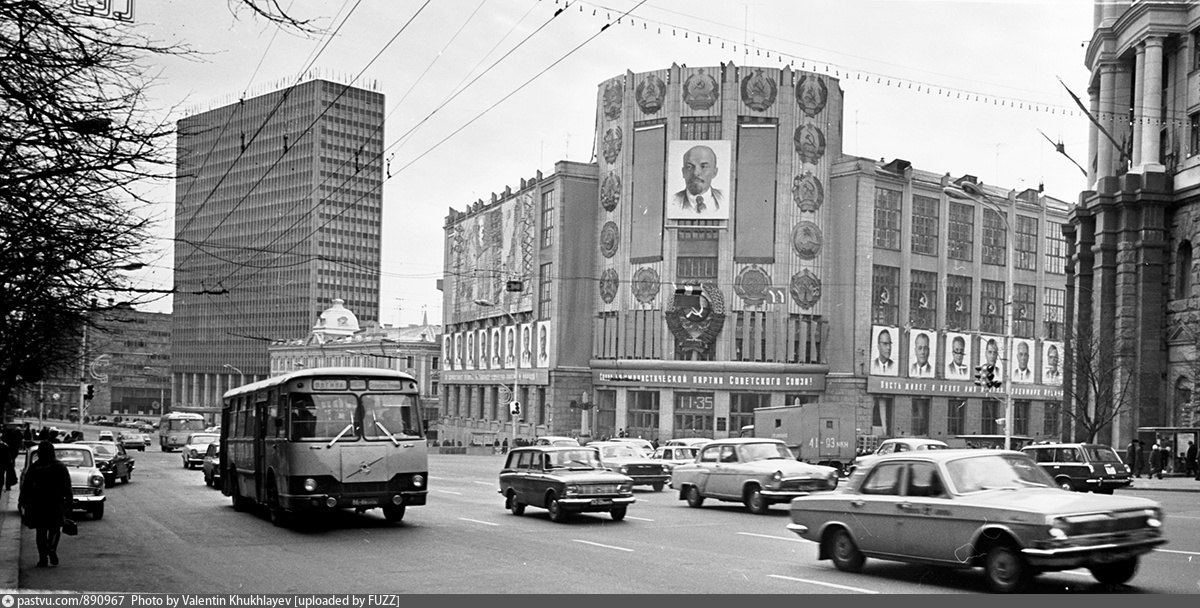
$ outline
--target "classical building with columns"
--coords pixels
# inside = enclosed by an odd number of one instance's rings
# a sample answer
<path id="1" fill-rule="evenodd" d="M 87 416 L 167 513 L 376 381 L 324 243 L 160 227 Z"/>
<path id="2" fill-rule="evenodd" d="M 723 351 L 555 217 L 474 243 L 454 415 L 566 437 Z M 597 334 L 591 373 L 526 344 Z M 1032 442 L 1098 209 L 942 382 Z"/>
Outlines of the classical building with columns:
<path id="1" fill-rule="evenodd" d="M 1196 345 L 1200 338 L 1200 298 L 1192 253 L 1200 238 L 1200 4 L 1192 1 L 1148 2 L 1096 0 L 1093 33 L 1084 58 L 1091 75 L 1088 94 L 1093 122 L 1089 132 L 1088 183 L 1063 230 L 1068 244 L 1067 325 L 1073 336 L 1090 336 L 1091 344 L 1078 347 L 1068 341 L 1067 393 L 1081 396 L 1064 404 L 1079 411 L 1102 412 L 1118 406 L 1121 414 L 1097 437 L 1102 442 L 1125 446 L 1142 427 L 1185 426 L 1193 423 L 1195 384 L 1199 367 Z M 1098 390 L 1087 386 L 1096 360 L 1114 362 L 1104 387 Z"/>

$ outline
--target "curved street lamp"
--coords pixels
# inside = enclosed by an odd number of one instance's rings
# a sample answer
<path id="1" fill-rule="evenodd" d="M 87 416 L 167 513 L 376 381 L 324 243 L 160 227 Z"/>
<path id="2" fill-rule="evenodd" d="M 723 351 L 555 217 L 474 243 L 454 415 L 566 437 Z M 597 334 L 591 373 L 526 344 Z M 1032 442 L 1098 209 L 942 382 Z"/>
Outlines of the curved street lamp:
<path id="1" fill-rule="evenodd" d="M 1013 332 L 1014 284 L 1013 272 L 1015 263 L 1012 232 L 1006 213 L 982 188 L 971 182 L 964 181 L 958 186 L 945 186 L 942 191 L 951 199 L 974 201 L 991 209 L 1001 218 L 1005 228 L 1005 243 L 1007 271 L 1005 293 L 1005 348 L 1004 385 L 1005 401 L 1004 432 L 1005 438 L 1004 449 L 1008 450 L 1012 449 L 1013 406 L 1011 385 Z"/>
<path id="2" fill-rule="evenodd" d="M 512 403 L 520 406 L 518 389 L 519 377 L 518 358 L 514 357 L 513 364 L 514 376 L 513 378 Z M 511 418 L 511 438 L 509 442 L 509 449 L 514 448 L 517 434 L 518 413 L 514 411 L 515 408 L 510 405 L 509 409 Z M 473 302 L 478 306 L 485 308 L 492 308 L 497 307 L 497 303 L 483 299 L 477 299 Z M 500 309 L 515 327 L 517 323 L 513 315 L 506 310 Z"/>

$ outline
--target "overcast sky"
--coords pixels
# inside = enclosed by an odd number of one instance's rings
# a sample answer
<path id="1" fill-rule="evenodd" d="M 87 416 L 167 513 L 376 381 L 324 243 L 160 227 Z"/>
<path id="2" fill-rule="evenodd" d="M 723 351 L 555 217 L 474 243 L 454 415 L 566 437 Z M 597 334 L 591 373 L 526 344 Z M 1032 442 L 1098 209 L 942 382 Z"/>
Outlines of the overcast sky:
<path id="1" fill-rule="evenodd" d="M 449 208 L 459 209 L 542 171 L 549 175 L 556 160 L 592 161 L 597 85 L 610 77 L 684 64 L 695 67 L 731 62 L 740 66 L 793 67 L 840 75 L 845 96 L 844 153 L 866 157 L 909 160 L 917 169 L 958 176 L 969 172 L 988 184 L 1020 190 L 1043 184 L 1048 195 L 1073 203 L 1086 183 L 1081 171 L 1055 150 L 1042 134 L 1062 143 L 1073 159 L 1086 166 L 1087 121 L 1058 79 L 1086 101 L 1085 42 L 1091 37 L 1092 0 L 820 0 L 710 0 L 612 0 L 573 2 L 555 18 L 562 0 L 279 0 L 336 36 L 310 38 L 280 31 L 245 12 L 231 12 L 224 3 L 187 0 L 143 0 L 136 3 L 135 22 L 160 40 L 185 43 L 204 54 L 199 59 L 158 61 L 149 67 L 160 75 L 155 98 L 162 107 L 177 107 L 169 120 L 293 84 L 307 66 L 340 82 L 374 83 L 386 96 L 385 145 L 392 176 L 384 185 L 381 322 L 393 324 L 416 324 L 425 310 L 433 323 L 441 322 L 442 227 Z M 142 286 L 167 287 L 171 285 L 173 188 L 162 189 L 162 243 Z M 146 309 L 170 311 L 169 298 Z M 629 13 L 601 33 L 603 25 Z"/>

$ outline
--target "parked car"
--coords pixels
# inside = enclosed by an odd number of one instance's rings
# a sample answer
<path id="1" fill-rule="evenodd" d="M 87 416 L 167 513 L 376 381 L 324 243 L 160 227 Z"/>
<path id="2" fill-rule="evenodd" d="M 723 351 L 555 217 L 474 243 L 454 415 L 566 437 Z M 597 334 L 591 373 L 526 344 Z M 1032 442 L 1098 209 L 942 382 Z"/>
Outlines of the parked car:
<path id="1" fill-rule="evenodd" d="M 117 443 L 128 449 L 136 449 L 140 451 L 145 451 L 145 449 L 150 443 L 149 437 L 142 433 L 134 431 L 126 431 L 117 434 Z"/>
<path id="2" fill-rule="evenodd" d="M 74 443 L 54 444 L 56 458 L 67 466 L 71 479 L 73 495 L 73 510 L 88 512 L 96 520 L 103 518 L 106 498 L 104 493 L 105 481 L 104 475 L 96 465 L 95 455 L 91 446 Z M 25 473 L 37 457 L 37 450 L 28 450 L 20 479 L 22 485 L 25 480 Z"/>
<path id="3" fill-rule="evenodd" d="M 640 438 L 621 437 L 619 438 L 613 438 L 607 441 L 614 442 L 621 442 L 633 445 L 642 453 L 644 457 L 650 457 L 653 453 L 655 449 L 654 445 L 650 441 Z"/>
<path id="4" fill-rule="evenodd" d="M 536 446 L 557 446 L 576 447 L 581 445 L 578 440 L 572 437 L 560 436 L 542 436 L 536 438 L 532 444 Z"/>
<path id="5" fill-rule="evenodd" d="M 700 447 L 712 441 L 710 438 L 705 438 L 694 437 L 690 438 L 677 438 L 668 440 L 663 446 L 681 446 Z"/>
<path id="6" fill-rule="evenodd" d="M 715 440 L 703 446 L 694 462 L 673 467 L 669 484 L 690 507 L 699 508 L 707 497 L 722 501 L 743 502 L 752 513 L 759 514 L 767 513 L 771 504 L 785 502 L 799 496 L 836 489 L 840 475 L 836 468 L 797 461 L 783 441 L 769 438 L 730 438 Z"/>
<path id="7" fill-rule="evenodd" d="M 1091 491 L 1104 494 L 1112 494 L 1114 489 L 1129 487 L 1132 482 L 1132 471 L 1111 447 L 1097 444 L 1075 443 L 1058 443 L 1054 444 L 1038 444 L 1025 447 L 1021 451 L 1029 456 L 1050 475 L 1061 488 L 1074 491 Z"/>
<path id="8" fill-rule="evenodd" d="M 657 492 L 662 490 L 669 480 L 670 472 L 664 465 L 663 461 L 653 459 L 644 455 L 635 445 L 627 442 L 610 441 L 589 443 L 587 447 L 595 447 L 599 452 L 600 460 L 605 468 L 631 477 L 635 485 L 649 485 Z"/>
<path id="9" fill-rule="evenodd" d="M 873 453 L 855 458 L 847 469 L 847 474 L 853 474 L 856 469 L 868 464 L 878 457 L 892 453 L 910 451 L 945 449 L 950 447 L 944 442 L 939 440 L 924 438 L 906 437 L 889 439 L 882 441 Z"/>
<path id="10" fill-rule="evenodd" d="M 181 452 L 184 469 L 190 469 L 202 465 L 204 456 L 208 445 L 219 440 L 219 435 L 211 433 L 191 433 L 187 438 Z"/>
<path id="11" fill-rule="evenodd" d="M 636 502 L 633 492 L 633 478 L 607 470 L 600 461 L 597 450 L 589 447 L 530 446 L 511 450 L 499 475 L 499 492 L 505 499 L 505 507 L 515 515 L 522 515 L 528 505 L 548 509 L 551 521 L 564 522 L 572 513 L 593 512 L 608 512 L 613 520 L 619 521 L 625 518 L 628 506 Z"/>
<path id="12" fill-rule="evenodd" d="M 97 441 L 117 442 L 113 432 L 107 430 L 99 431 L 98 437 Z"/>
<path id="13" fill-rule="evenodd" d="M 670 445 L 657 448 L 652 458 L 663 462 L 665 471 L 669 474 L 674 466 L 690 463 L 694 461 L 699 451 L 698 447 L 683 445 Z"/>
<path id="14" fill-rule="evenodd" d="M 111 487 L 119 480 L 124 483 L 129 483 L 135 465 L 135 461 L 121 444 L 101 441 L 74 442 L 73 445 L 86 445 L 91 447 L 94 455 L 96 465 L 103 475 L 105 480 L 105 487 Z"/>
<path id="15" fill-rule="evenodd" d="M 220 454 L 220 442 L 212 442 L 207 447 L 203 459 L 202 467 L 205 484 L 211 487 L 218 488 L 221 480 L 221 475 L 219 458 Z"/>
<path id="16" fill-rule="evenodd" d="M 839 491 L 796 498 L 791 502 L 789 530 L 820 545 L 817 559 L 830 559 L 840 571 L 859 572 L 867 557 L 961 568 L 983 567 L 989 588 L 997 592 L 1019 592 L 1037 573 L 1086 567 L 1101 584 L 1119 584 L 1130 580 L 1137 570 L 1139 556 L 1166 542 L 1162 535 L 1163 511 L 1157 502 L 1137 497 L 1067 494 L 1026 454 L 1000 450 L 920 450 L 883 456 L 858 470 Z"/>

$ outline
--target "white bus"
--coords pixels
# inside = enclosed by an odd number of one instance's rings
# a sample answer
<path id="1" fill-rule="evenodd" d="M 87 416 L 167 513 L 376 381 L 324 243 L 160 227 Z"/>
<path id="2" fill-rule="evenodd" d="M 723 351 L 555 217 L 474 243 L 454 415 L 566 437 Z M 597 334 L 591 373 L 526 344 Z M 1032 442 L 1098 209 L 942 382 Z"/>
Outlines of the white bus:
<path id="1" fill-rule="evenodd" d="M 349 507 L 361 512 L 379 507 L 388 521 L 401 521 L 407 507 L 426 504 L 428 471 L 427 448 L 420 410 L 418 383 L 410 374 L 385 369 L 338 367 L 298 370 L 230 390 L 224 394 L 220 436 L 220 465 L 223 494 L 231 496 L 235 510 L 264 505 L 272 522 L 283 526 L 292 516 Z"/>
<path id="2" fill-rule="evenodd" d="M 160 446 L 163 452 L 170 452 L 185 445 L 188 437 L 191 433 L 204 431 L 206 427 L 205 419 L 201 414 L 181 412 L 170 412 L 160 417 L 158 432 Z"/>

